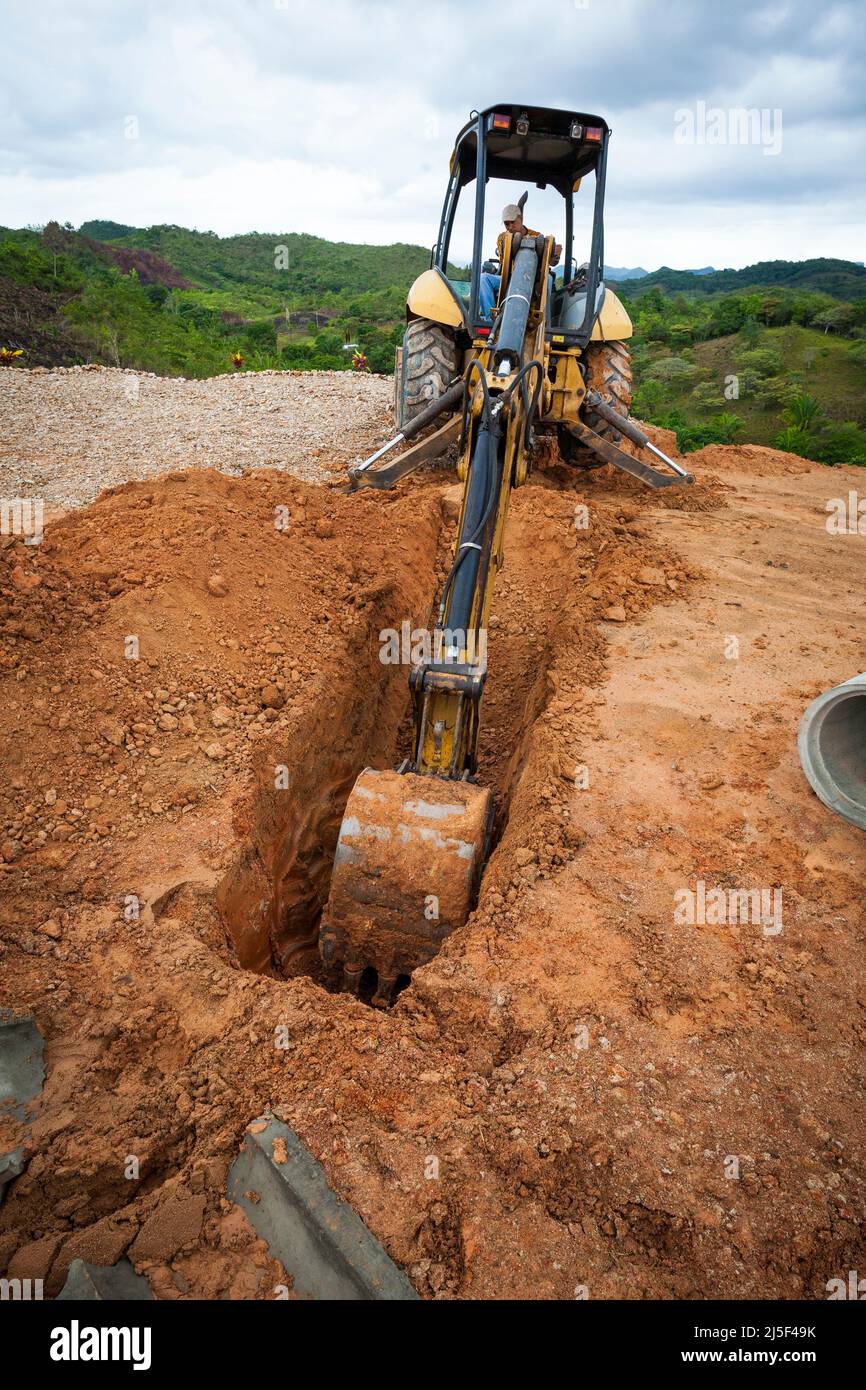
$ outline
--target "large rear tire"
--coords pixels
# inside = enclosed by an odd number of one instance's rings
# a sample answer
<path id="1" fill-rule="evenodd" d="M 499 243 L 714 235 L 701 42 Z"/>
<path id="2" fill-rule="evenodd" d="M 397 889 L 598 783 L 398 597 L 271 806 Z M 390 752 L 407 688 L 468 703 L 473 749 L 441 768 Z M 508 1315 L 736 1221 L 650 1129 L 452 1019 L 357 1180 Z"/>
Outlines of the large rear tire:
<path id="1" fill-rule="evenodd" d="M 429 320 L 418 318 L 408 322 L 403 342 L 398 410 L 398 426 L 402 427 L 434 400 L 443 395 L 457 373 L 457 345 L 452 331 Z"/>
<path id="2" fill-rule="evenodd" d="M 586 382 L 588 389 L 593 390 L 618 414 L 627 420 L 630 411 L 633 393 L 631 360 L 628 346 L 622 340 L 590 342 L 584 351 L 583 357 L 586 367 Z M 588 407 L 587 414 L 587 423 L 601 436 L 618 444 L 622 436 L 614 425 L 596 415 Z"/>

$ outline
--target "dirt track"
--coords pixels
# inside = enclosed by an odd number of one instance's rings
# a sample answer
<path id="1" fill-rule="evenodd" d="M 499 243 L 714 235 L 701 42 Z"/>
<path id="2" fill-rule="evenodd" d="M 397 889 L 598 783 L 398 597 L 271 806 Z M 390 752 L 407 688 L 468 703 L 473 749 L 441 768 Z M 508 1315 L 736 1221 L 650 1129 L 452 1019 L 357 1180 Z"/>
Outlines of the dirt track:
<path id="1" fill-rule="evenodd" d="M 362 765 L 388 766 L 406 746 L 405 670 L 379 664 L 379 631 L 426 620 L 453 531 L 457 492 L 445 474 L 408 482 L 396 494 L 349 497 L 268 470 L 232 479 L 207 470 L 126 485 L 51 525 L 40 548 L 9 543 L 0 553 L 2 660 L 0 731 L 6 758 L 2 927 L 5 1000 L 34 1011 L 46 1039 L 47 1086 L 26 1142 L 30 1164 L 0 1209 L 0 1269 L 46 1279 L 52 1295 L 76 1253 L 103 1265 L 126 1249 L 161 1297 L 267 1297 L 283 1276 L 223 1194 L 224 1173 L 246 1125 L 269 1105 L 288 1120 L 426 1298 L 669 1297 L 825 1297 L 825 1281 L 863 1265 L 863 876 L 866 842 L 813 798 L 796 761 L 796 722 L 812 695 L 864 668 L 860 537 L 827 534 L 825 501 L 863 483 L 855 470 L 828 470 L 767 450 L 734 447 L 691 456 L 699 488 L 661 499 L 603 471 L 581 477 L 551 461 L 515 496 L 491 632 L 480 763 L 498 798 L 500 839 L 485 875 L 478 910 L 386 1015 L 321 987 L 311 942 L 347 789 Z M 754 922 L 680 923 L 676 894 L 710 888 L 781 890 L 781 931 Z M 140 1157 L 139 1180 L 123 1177 L 127 1155 Z M 142 905 L 140 921 L 124 919 L 132 894 Z M 138 637 L 138 661 L 123 657 L 128 636 Z"/>

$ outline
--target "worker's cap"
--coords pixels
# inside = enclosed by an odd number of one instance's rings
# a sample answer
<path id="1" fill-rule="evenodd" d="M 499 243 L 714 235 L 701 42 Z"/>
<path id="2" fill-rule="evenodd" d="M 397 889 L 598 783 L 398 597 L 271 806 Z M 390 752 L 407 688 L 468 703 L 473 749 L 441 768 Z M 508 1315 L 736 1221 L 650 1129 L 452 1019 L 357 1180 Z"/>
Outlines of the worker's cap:
<path id="1" fill-rule="evenodd" d="M 503 223 L 515 220 L 522 216 L 522 208 L 517 204 L 512 203 L 505 206 L 502 211 L 502 219 Z"/>

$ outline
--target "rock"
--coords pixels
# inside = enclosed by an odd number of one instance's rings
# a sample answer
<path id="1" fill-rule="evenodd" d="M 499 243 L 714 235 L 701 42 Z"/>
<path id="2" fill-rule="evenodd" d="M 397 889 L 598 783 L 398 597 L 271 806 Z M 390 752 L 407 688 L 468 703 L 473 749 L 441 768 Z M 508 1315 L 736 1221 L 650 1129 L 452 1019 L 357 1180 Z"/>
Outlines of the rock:
<path id="1" fill-rule="evenodd" d="M 334 534 L 334 528 L 332 523 L 327 517 L 322 517 L 317 520 L 314 530 L 317 537 L 322 538 L 332 538 Z"/>
<path id="2" fill-rule="evenodd" d="M 172 1258 L 181 1248 L 194 1242 L 200 1236 L 206 1204 L 206 1195 L 173 1194 L 163 1201 L 144 1223 L 129 1251 L 131 1261 L 155 1260 L 163 1262 Z"/>
<path id="3" fill-rule="evenodd" d="M 168 714 L 163 714 L 156 723 L 160 730 L 166 732 L 172 732 L 178 728 L 178 721 L 176 717 Z"/>
<path id="4" fill-rule="evenodd" d="M 45 792 L 44 799 L 46 805 L 54 805 L 57 801 L 57 793 L 56 789 L 52 788 Z"/>
<path id="5" fill-rule="evenodd" d="M 60 939 L 62 932 L 60 925 L 53 919 L 48 919 L 39 926 L 39 931 L 54 940 Z"/>
<path id="6" fill-rule="evenodd" d="M 128 1222 L 120 1222 L 109 1215 L 70 1237 L 63 1246 L 60 1256 L 61 1265 L 78 1258 L 100 1265 L 113 1265 L 121 1256 L 136 1233 L 136 1227 Z"/>
<path id="7" fill-rule="evenodd" d="M 20 563 L 13 568 L 10 576 L 13 587 L 24 593 L 30 592 L 41 584 L 41 579 L 38 575 L 26 572 Z"/>
<path id="8" fill-rule="evenodd" d="M 49 1235 L 20 1247 L 10 1261 L 7 1272 L 9 1279 L 46 1279 L 54 1257 L 61 1241 L 61 1237 Z"/>
<path id="9" fill-rule="evenodd" d="M 232 715 L 231 711 L 226 705 L 218 705 L 211 711 L 211 722 L 213 726 L 219 728 L 227 726 L 231 723 Z"/>
<path id="10" fill-rule="evenodd" d="M 603 620 L 618 623 L 627 621 L 627 616 L 625 608 L 621 605 L 611 605 L 603 614 Z"/>
<path id="11" fill-rule="evenodd" d="M 533 863 L 537 858 L 536 852 L 527 847 L 521 847 L 516 850 L 514 858 L 517 865 L 521 867 Z"/>
<path id="12" fill-rule="evenodd" d="M 124 737 L 124 730 L 122 725 L 116 721 L 110 720 L 106 720 L 101 723 L 99 727 L 99 732 L 102 738 L 111 745 L 118 747 L 122 745 Z"/>
<path id="13" fill-rule="evenodd" d="M 218 761 L 224 759 L 226 755 L 226 751 L 221 743 L 214 741 L 206 746 L 205 751 L 207 757 L 212 760 Z"/>
<path id="14" fill-rule="evenodd" d="M 283 707 L 285 700 L 284 696 L 275 684 L 269 683 L 262 688 L 261 697 L 261 702 L 267 708 L 277 710 Z"/>
<path id="15" fill-rule="evenodd" d="M 217 597 L 224 597 L 229 593 L 227 582 L 221 574 L 212 574 L 207 581 L 207 588 L 210 594 Z"/>
<path id="16" fill-rule="evenodd" d="M 45 844 L 37 855 L 38 862 L 45 867 L 65 869 L 77 853 L 76 847 L 58 843 Z"/>
<path id="17" fill-rule="evenodd" d="M 658 587 L 665 587 L 666 579 L 665 574 L 660 568 L 645 566 L 639 569 L 636 576 L 637 582 L 642 585 Z"/>

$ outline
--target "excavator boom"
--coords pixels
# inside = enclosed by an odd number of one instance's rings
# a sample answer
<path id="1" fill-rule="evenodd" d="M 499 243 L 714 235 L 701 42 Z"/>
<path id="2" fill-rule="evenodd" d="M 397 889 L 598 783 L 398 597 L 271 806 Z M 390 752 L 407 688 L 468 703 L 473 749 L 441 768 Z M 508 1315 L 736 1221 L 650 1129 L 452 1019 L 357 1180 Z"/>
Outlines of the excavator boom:
<path id="1" fill-rule="evenodd" d="M 328 980 L 386 1007 L 415 970 L 435 956 L 445 936 L 463 924 L 472 908 L 492 833 L 494 810 L 490 790 L 475 783 L 481 704 L 487 672 L 486 639 L 495 579 L 501 563 L 511 489 L 525 481 L 535 416 L 566 422 L 572 438 L 655 488 L 692 480 L 685 470 L 651 446 L 670 471 L 662 471 L 625 453 L 611 438 L 600 436 L 580 414 L 590 397 L 598 430 L 606 420 L 641 445 L 650 444 L 643 434 L 588 388 L 579 356 L 562 351 L 553 365 L 550 334 L 554 238 L 516 234 L 504 240 L 496 317 L 488 335 L 479 334 L 462 376 L 442 382 L 435 399 L 402 425 L 398 436 L 350 471 L 350 487 L 386 487 L 459 437 L 458 477 L 465 483 L 451 565 L 441 595 L 431 656 L 414 667 L 409 677 L 414 723 L 411 755 L 396 771 L 363 770 L 349 796 L 341 828 L 328 901 L 320 927 L 320 953 Z M 396 459 L 379 462 L 403 442 L 411 447 Z M 430 434 L 421 434 L 442 415 L 450 417 Z"/>

